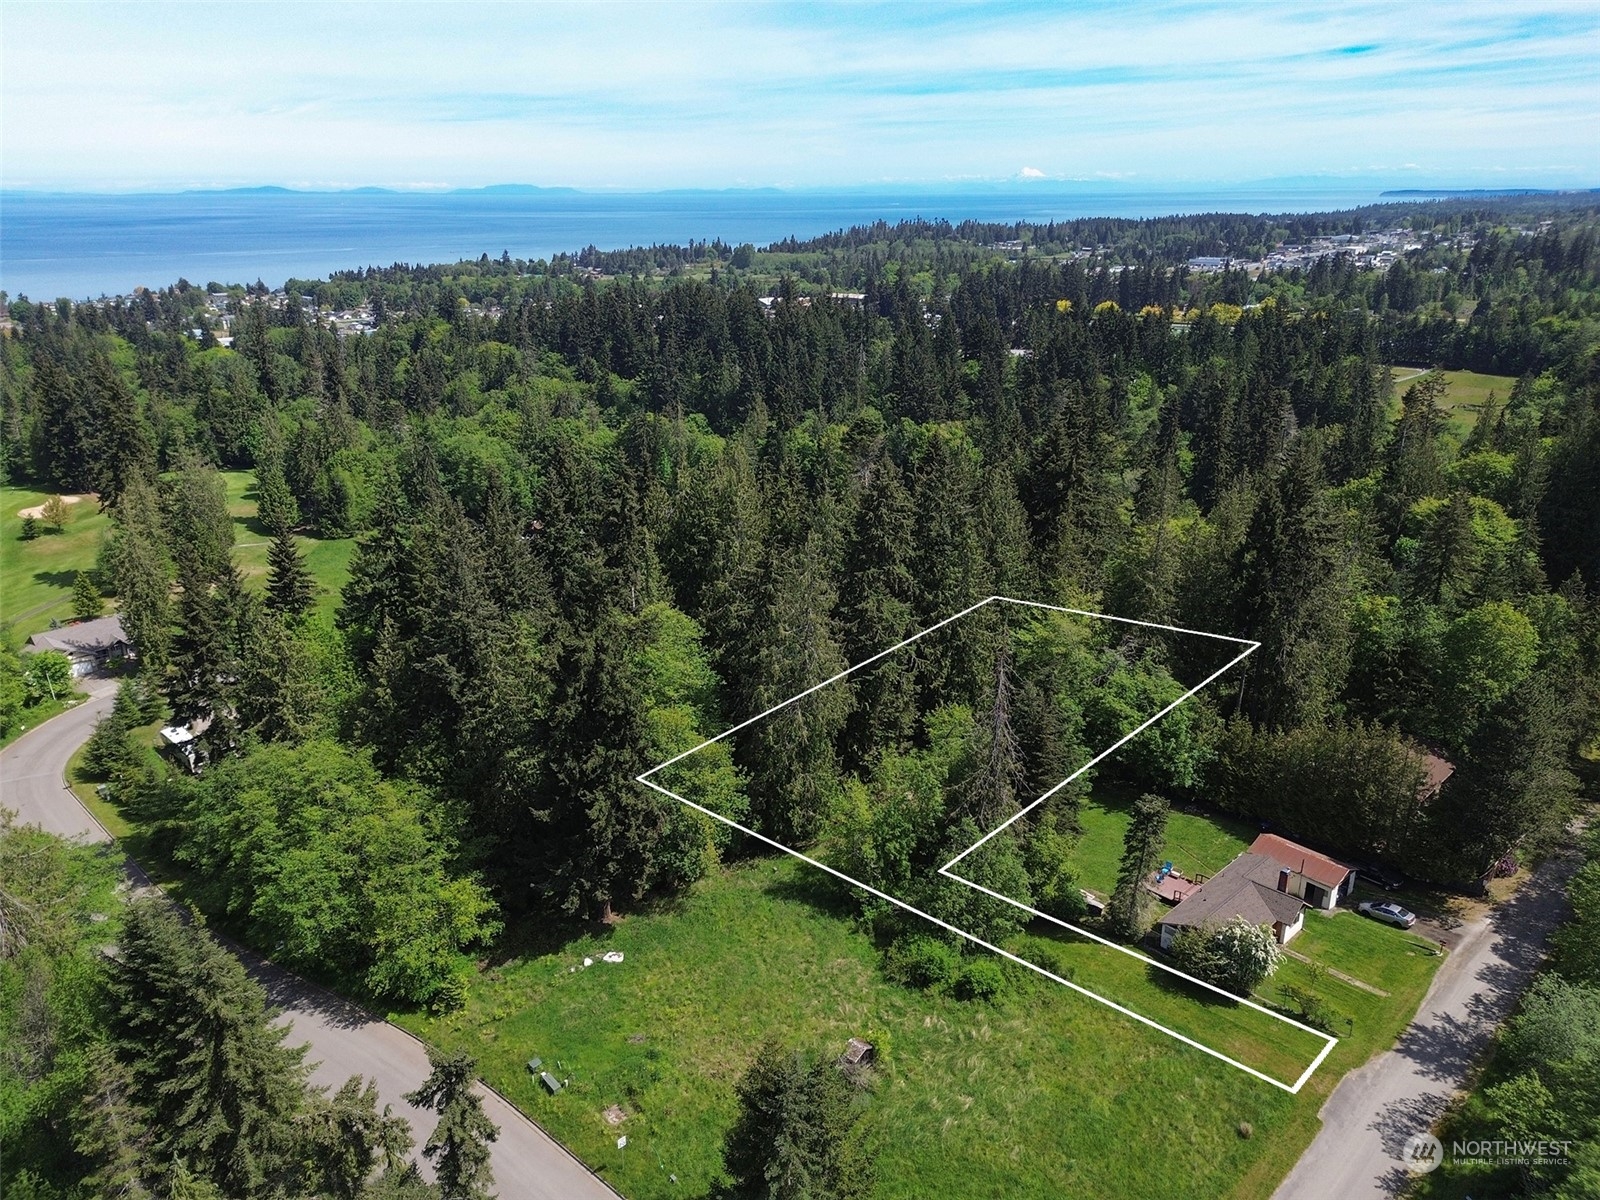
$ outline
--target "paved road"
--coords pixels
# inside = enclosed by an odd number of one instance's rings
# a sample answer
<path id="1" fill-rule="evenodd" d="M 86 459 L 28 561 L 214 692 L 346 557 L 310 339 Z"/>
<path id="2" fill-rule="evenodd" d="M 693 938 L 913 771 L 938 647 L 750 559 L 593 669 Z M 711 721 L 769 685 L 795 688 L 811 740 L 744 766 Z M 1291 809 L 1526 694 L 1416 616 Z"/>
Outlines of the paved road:
<path id="1" fill-rule="evenodd" d="M 0 804 L 20 814 L 20 819 L 63 837 L 83 836 L 95 840 L 106 840 L 106 833 L 65 786 L 64 770 L 72 754 L 89 737 L 100 718 L 112 708 L 116 684 L 108 679 L 81 680 L 92 698 L 30 730 L 0 752 Z"/>
<path id="2" fill-rule="evenodd" d="M 305 981 L 246 952 L 239 957 L 266 988 L 272 1004 L 284 1010 L 284 1020 L 292 1026 L 290 1043 L 309 1042 L 315 1081 L 337 1087 L 355 1073 L 376 1081 L 381 1100 L 409 1119 L 419 1147 L 433 1128 L 433 1114 L 409 1107 L 400 1097 L 419 1086 L 430 1071 L 422 1044 L 402 1030 Z M 115 681 L 85 680 L 91 699 L 29 731 L 0 752 L 0 805 L 17 812 L 22 820 L 63 836 L 106 842 L 110 837 L 64 784 L 66 762 L 114 702 Z M 498 1194 L 509 1200 L 618 1200 L 616 1194 L 546 1133 L 497 1094 L 483 1089 L 486 1113 L 501 1129 L 491 1157 Z M 142 883 L 144 874 L 130 861 L 130 876 Z"/>
<path id="3" fill-rule="evenodd" d="M 1462 929 L 1460 941 L 1437 973 L 1416 1017 L 1394 1047 L 1343 1079 L 1321 1109 L 1322 1130 L 1274 1195 L 1274 1200 L 1366 1200 L 1399 1196 L 1411 1178 L 1398 1157 L 1408 1138 L 1434 1126 L 1452 1098 L 1462 1089 L 1497 1025 L 1506 1018 L 1542 959 L 1545 938 L 1564 913 L 1564 885 L 1579 862 L 1574 853 L 1545 863 L 1507 902 Z"/>

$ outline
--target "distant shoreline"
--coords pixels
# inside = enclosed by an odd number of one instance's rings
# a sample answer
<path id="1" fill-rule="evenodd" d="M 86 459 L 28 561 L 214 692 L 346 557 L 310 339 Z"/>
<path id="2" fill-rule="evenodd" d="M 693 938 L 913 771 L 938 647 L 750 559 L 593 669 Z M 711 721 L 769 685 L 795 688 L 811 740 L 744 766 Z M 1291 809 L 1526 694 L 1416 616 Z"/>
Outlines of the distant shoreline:
<path id="1" fill-rule="evenodd" d="M 1304 214 L 1346 214 L 1360 222 L 1362 210 L 1435 201 L 1522 203 L 1588 203 L 1594 192 L 1379 193 L 1375 188 L 1280 186 L 1184 192 L 1104 186 L 1059 190 L 1055 180 L 1033 186 L 970 190 L 738 191 L 623 193 L 524 189 L 520 184 L 451 192 L 360 190 L 329 192 L 276 190 L 98 195 L 0 191 L 6 234 L 0 253 L 0 288 L 13 297 L 82 299 L 131 294 L 136 287 L 164 287 L 184 278 L 194 284 L 263 282 L 268 285 L 399 263 L 442 263 L 506 255 L 532 261 L 594 248 L 605 250 L 718 241 L 731 246 L 802 240 L 854 227 L 914 219 L 1038 225 L 1079 220 L 1149 220 L 1203 214 L 1237 214 L 1278 221 Z"/>

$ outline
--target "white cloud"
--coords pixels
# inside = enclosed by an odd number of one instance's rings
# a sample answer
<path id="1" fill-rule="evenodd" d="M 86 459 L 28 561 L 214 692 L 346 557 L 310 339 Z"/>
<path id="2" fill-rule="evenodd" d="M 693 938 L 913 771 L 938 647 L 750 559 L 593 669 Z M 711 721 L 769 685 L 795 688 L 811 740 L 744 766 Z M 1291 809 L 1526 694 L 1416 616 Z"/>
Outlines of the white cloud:
<path id="1" fill-rule="evenodd" d="M 9 186 L 157 186 L 348 180 L 390 185 L 425 177 L 465 185 L 510 181 L 607 186 L 860 183 L 871 179 L 1060 178 L 1017 161 L 1048 161 L 1076 176 L 1176 182 L 1324 173 L 1361 160 L 1424 164 L 1441 182 L 1466 182 L 1486 164 L 1576 163 L 1562 182 L 1594 183 L 1600 175 L 1600 144 L 1588 127 L 1600 106 L 1600 12 L 1582 7 L 1359 3 L 1333 8 L 1166 6 L 832 6 L 664 5 L 234 6 L 227 21 L 203 20 L 194 6 L 5 2 L 0 50 L 0 181 Z"/>

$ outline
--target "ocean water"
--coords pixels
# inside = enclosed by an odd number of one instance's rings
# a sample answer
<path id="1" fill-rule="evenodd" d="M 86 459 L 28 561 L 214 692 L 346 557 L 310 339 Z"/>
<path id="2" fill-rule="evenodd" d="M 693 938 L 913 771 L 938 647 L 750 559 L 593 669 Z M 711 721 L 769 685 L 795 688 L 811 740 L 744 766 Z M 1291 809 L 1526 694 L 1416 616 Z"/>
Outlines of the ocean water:
<path id="1" fill-rule="evenodd" d="M 1148 217 L 1189 212 L 1310 212 L 1348 208 L 1377 201 L 1377 189 L 1257 189 L 1203 192 L 1139 192 L 1092 189 L 1063 193 L 1025 191 L 939 194 L 734 192 L 658 193 L 213 193 L 98 195 L 0 192 L 0 287 L 12 297 L 84 299 L 129 293 L 135 286 L 162 287 L 178 281 L 281 284 L 288 278 L 320 278 L 332 271 L 398 262 L 429 263 L 509 254 L 529 260 L 593 245 L 602 249 L 706 239 L 763 245 L 791 236 L 804 238 L 880 219 L 928 218 L 1043 221 L 1088 216 Z"/>

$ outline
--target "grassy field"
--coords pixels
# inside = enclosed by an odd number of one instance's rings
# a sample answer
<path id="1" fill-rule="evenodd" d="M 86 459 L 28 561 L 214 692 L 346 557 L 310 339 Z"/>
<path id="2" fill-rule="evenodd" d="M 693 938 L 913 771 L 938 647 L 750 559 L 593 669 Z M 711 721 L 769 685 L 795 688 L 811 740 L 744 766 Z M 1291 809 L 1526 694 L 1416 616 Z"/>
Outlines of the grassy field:
<path id="1" fill-rule="evenodd" d="M 1449 416 L 1449 430 L 1462 438 L 1470 431 L 1487 399 L 1493 394 L 1502 405 L 1506 402 L 1516 381 L 1514 377 L 1495 376 L 1466 371 L 1445 371 L 1448 387 L 1440 403 Z"/>
<path id="2" fill-rule="evenodd" d="M 1086 800 L 1078 815 L 1084 832 L 1072 859 L 1080 884 L 1104 897 L 1109 895 L 1115 884 L 1134 797 L 1100 788 Z M 1258 831 L 1247 822 L 1174 810 L 1169 814 L 1164 855 L 1185 878 L 1209 877 L 1247 848 Z"/>
<path id="3" fill-rule="evenodd" d="M 1506 402 L 1516 381 L 1515 377 L 1490 375 L 1467 371 L 1443 371 L 1448 384 L 1440 403 L 1448 417 L 1447 430 L 1458 438 L 1464 438 L 1470 431 L 1484 403 L 1492 393 L 1502 405 Z M 1412 368 L 1394 368 L 1396 383 L 1395 416 L 1399 414 L 1399 395 L 1420 376 Z"/>
<path id="4" fill-rule="evenodd" d="M 1187 1196 L 1266 1197 L 1316 1131 L 1316 1111 L 1340 1075 L 1389 1043 L 1409 1019 L 1437 963 L 1404 934 L 1349 915 L 1313 916 L 1295 948 L 1392 993 L 1384 998 L 1329 978 L 1315 984 L 1353 1027 L 1299 1097 L 1289 1095 L 1017 967 L 1006 994 L 990 1005 L 907 990 L 884 980 L 873 941 L 835 908 L 836 897 L 802 864 L 776 857 L 717 872 L 675 905 L 564 939 L 541 929 L 545 945 L 512 944 L 482 966 L 461 1013 L 396 1017 L 427 1040 L 477 1054 L 484 1076 L 634 1200 L 705 1195 L 719 1168 L 721 1136 L 734 1115 L 733 1085 L 761 1041 L 770 1037 L 833 1055 L 855 1034 L 884 1049 L 868 1120 L 881 1197 L 1147 1197 L 1182 1179 Z M 1025 933 L 1012 948 L 1047 955 L 1086 985 L 1160 992 L 1131 958 L 1099 949 L 1122 963 L 1116 975 L 1083 944 Z M 1212 1005 L 1212 1037 L 1239 1036 L 1238 1006 Z M 569 1087 L 547 1097 L 524 1065 L 534 1055 Z M 1310 968 L 1292 961 L 1264 989 L 1312 979 Z M 612 1104 L 628 1114 L 620 1127 L 601 1117 Z M 611 948 L 625 953 L 620 965 L 598 961 Z M 1168 991 L 1171 1005 L 1195 1002 Z"/>
<path id="5" fill-rule="evenodd" d="M 12 637 L 20 642 L 32 634 L 49 628 L 53 619 L 65 624 L 72 619 L 71 586 L 76 570 L 93 570 L 102 537 L 111 523 L 92 498 L 67 506 L 67 517 L 60 533 L 38 520 L 39 536 L 31 541 L 21 541 L 19 510 L 39 506 L 54 493 L 11 485 L 0 487 L 0 619 L 12 626 Z"/>
<path id="6" fill-rule="evenodd" d="M 230 513 L 234 518 L 235 534 L 234 559 L 246 579 L 261 583 L 265 578 L 272 533 L 257 518 L 257 505 L 253 473 L 236 471 L 222 473 L 226 485 Z M 356 545 L 355 539 L 321 539 L 297 536 L 297 543 L 318 586 L 317 611 L 331 612 L 338 607 L 339 594 L 349 575 L 350 562 Z"/>
<path id="7" fill-rule="evenodd" d="M 70 506 L 62 532 L 47 531 L 40 521 L 41 536 L 32 541 L 21 541 L 19 510 L 41 504 L 52 494 L 18 486 L 0 487 L 0 608 L 0 619 L 11 623 L 13 637 L 19 640 L 49 627 L 52 620 L 65 623 L 72 618 L 71 585 L 76 570 L 93 570 L 103 537 L 111 523 L 91 498 Z M 222 472 L 235 527 L 235 560 L 243 573 L 259 587 L 266 574 L 270 532 L 257 520 L 253 476 L 249 471 Z M 317 609 L 333 612 L 347 576 L 356 541 L 352 539 L 324 540 L 299 536 L 298 544 L 318 585 Z"/>

